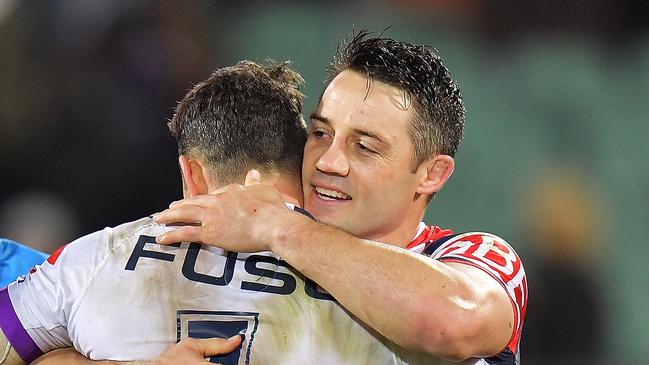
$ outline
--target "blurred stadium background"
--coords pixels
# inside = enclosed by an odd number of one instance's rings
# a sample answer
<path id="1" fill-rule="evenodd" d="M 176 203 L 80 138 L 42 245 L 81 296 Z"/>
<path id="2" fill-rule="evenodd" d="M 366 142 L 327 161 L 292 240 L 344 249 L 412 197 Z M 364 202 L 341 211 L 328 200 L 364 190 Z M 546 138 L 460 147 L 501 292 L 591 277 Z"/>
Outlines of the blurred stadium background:
<path id="1" fill-rule="evenodd" d="M 164 125 L 176 103 L 193 83 L 206 78 L 213 69 L 243 60 L 290 59 L 306 80 L 306 115 L 314 108 L 325 78 L 325 66 L 339 41 L 354 29 L 367 28 L 378 33 L 390 25 L 389 37 L 436 46 L 462 88 L 468 112 L 466 135 L 451 182 L 433 202 L 427 214 L 427 222 L 460 230 L 478 229 L 495 232 L 511 241 L 524 258 L 530 281 L 530 303 L 522 348 L 523 364 L 649 364 L 649 247 L 645 233 L 649 219 L 649 10 L 647 1 L 494 1 L 462 0 L 300 1 L 180 1 L 82 0 L 34 1 L 0 0 L 0 234 L 48 251 L 80 235 L 156 212 L 179 197 L 181 187 L 175 160 L 177 153 Z"/>

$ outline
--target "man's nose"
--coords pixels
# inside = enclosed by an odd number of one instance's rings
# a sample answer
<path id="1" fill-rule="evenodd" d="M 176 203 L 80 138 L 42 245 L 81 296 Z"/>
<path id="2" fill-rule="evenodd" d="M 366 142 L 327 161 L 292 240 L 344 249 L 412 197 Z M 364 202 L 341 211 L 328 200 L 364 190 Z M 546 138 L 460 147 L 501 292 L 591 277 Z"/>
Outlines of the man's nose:
<path id="1" fill-rule="evenodd" d="M 317 169 L 325 173 L 334 174 L 342 176 L 346 176 L 349 172 L 349 162 L 344 149 L 344 144 L 338 141 L 334 141 L 319 159 L 316 165 Z"/>

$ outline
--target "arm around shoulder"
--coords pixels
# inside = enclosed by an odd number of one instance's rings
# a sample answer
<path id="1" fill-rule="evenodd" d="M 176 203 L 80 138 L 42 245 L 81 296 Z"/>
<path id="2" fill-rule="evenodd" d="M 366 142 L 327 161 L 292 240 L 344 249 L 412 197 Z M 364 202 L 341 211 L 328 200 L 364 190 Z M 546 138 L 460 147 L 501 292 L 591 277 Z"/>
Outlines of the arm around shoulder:
<path id="1" fill-rule="evenodd" d="M 297 269 L 320 285 L 337 299 L 340 304 L 364 322 L 394 342 L 406 348 L 421 351 L 443 358 L 455 361 L 473 357 L 489 357 L 505 349 L 517 329 L 521 319 L 501 281 L 477 267 L 415 253 L 402 248 L 357 238 L 329 226 L 296 216 L 281 232 L 277 232 L 272 250 Z"/>

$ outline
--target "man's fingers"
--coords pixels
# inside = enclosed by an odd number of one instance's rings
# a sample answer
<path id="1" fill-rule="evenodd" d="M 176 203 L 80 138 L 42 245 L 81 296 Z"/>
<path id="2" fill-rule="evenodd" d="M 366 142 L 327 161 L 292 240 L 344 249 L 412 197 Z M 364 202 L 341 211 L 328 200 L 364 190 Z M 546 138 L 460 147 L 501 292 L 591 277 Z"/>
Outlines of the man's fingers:
<path id="1" fill-rule="evenodd" d="M 194 242 L 201 243 L 200 235 L 202 227 L 198 226 L 183 226 L 165 233 L 156 237 L 156 243 L 161 244 L 171 244 L 179 242 Z"/>
<path id="2" fill-rule="evenodd" d="M 186 204 L 172 207 L 154 215 L 153 218 L 156 223 L 171 225 L 182 225 L 183 223 L 189 225 L 200 225 L 203 220 L 206 208 L 195 205 Z"/>
<path id="3" fill-rule="evenodd" d="M 261 183 L 261 175 L 259 171 L 253 169 L 248 172 L 245 179 L 245 185 L 247 186 L 259 184 Z"/>
<path id="4" fill-rule="evenodd" d="M 213 338 L 209 339 L 199 339 L 192 341 L 192 347 L 204 357 L 208 357 L 225 354 L 229 353 L 233 351 L 242 343 L 242 338 L 239 334 L 228 339 Z"/>

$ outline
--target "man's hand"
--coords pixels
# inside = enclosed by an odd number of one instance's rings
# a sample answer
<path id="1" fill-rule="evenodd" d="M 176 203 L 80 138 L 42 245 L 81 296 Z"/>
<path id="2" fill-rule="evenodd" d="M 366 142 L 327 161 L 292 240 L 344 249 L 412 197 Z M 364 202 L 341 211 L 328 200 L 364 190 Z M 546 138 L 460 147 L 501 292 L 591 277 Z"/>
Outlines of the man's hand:
<path id="1" fill-rule="evenodd" d="M 214 338 L 210 339 L 185 339 L 172 346 L 152 361 L 138 361 L 126 362 L 106 360 L 89 360 L 72 348 L 58 349 L 47 353 L 36 360 L 31 364 L 46 365 L 56 365 L 60 364 L 73 365 L 150 365 L 174 365 L 178 364 L 189 365 L 209 363 L 205 358 L 220 355 L 227 354 L 233 351 L 240 345 L 242 340 L 241 336 L 237 335 L 227 339 Z"/>
<path id="2" fill-rule="evenodd" d="M 209 339 L 197 339 L 187 338 L 174 345 L 151 362 L 152 365 L 174 365 L 179 364 L 188 365 L 210 363 L 205 358 L 229 353 L 233 351 L 241 344 L 242 338 L 239 334 L 226 340 L 217 338 Z"/>
<path id="3" fill-rule="evenodd" d="M 259 184 L 260 179 L 259 172 L 251 169 L 246 178 L 246 185 L 231 184 L 210 194 L 197 196 L 172 203 L 168 209 L 153 216 L 156 223 L 181 225 L 181 227 L 157 237 L 156 242 L 162 244 L 171 244 L 177 242 L 194 242 L 205 243 L 220 247 L 226 250 L 241 252 L 252 252 L 269 251 L 273 229 L 277 229 L 272 222 L 281 217 L 294 214 L 286 207 L 279 191 L 271 186 Z"/>

